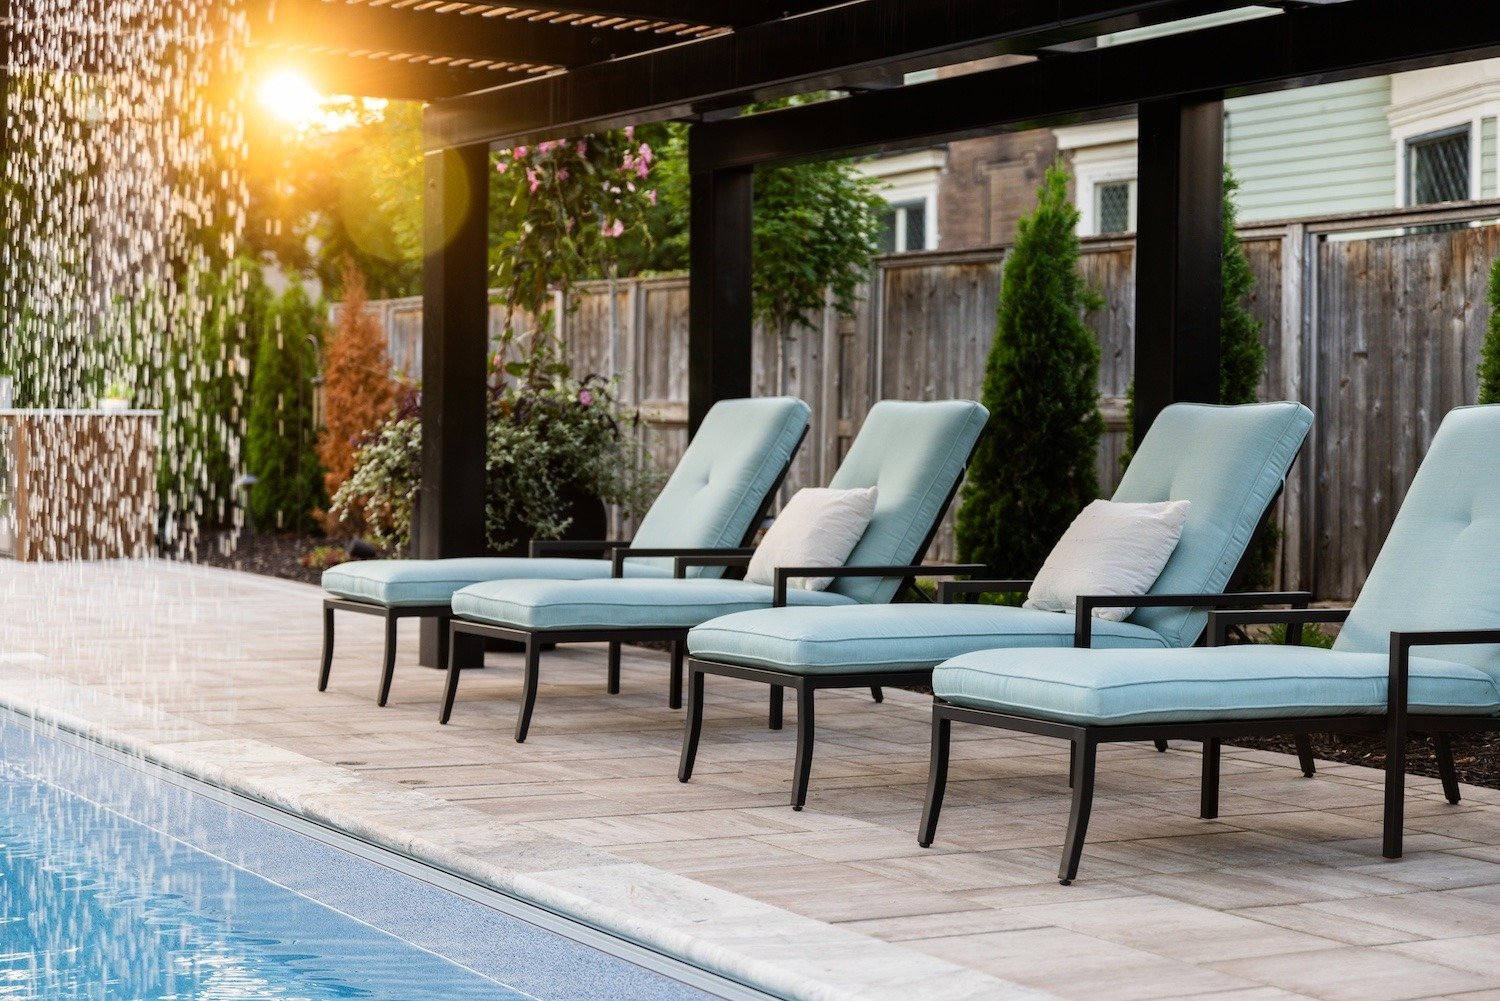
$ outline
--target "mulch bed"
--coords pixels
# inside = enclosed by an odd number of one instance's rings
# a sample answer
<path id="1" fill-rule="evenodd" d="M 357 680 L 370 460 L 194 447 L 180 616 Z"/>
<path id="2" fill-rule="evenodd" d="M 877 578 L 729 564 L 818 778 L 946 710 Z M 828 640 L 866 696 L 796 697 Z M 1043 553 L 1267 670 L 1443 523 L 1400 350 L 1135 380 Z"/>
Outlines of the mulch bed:
<path id="1" fill-rule="evenodd" d="M 242 538 L 233 553 L 224 556 L 217 545 L 203 545 L 194 562 L 315 584 L 319 583 L 322 569 L 303 566 L 299 560 L 318 545 L 337 545 L 337 541 L 311 536 L 261 534 Z M 1460 782 L 1500 789 L 1500 734 L 1458 734 L 1453 737 L 1456 768 Z M 1314 735 L 1313 748 L 1319 759 L 1383 769 L 1385 758 L 1383 739 L 1371 735 Z M 1431 746 L 1423 737 L 1415 737 L 1408 748 L 1408 766 L 1410 773 L 1436 778 L 1438 773 Z M 1240 738 L 1230 742 L 1238 746 L 1295 754 L 1294 742 L 1290 737 Z M 667 644 L 642 644 L 665 649 Z"/>
<path id="2" fill-rule="evenodd" d="M 252 536 L 242 534 L 237 546 L 228 554 L 222 553 L 222 539 L 210 540 L 200 547 L 192 562 L 207 565 L 316 584 L 321 580 L 322 569 L 303 566 L 299 560 L 316 547 L 326 545 L 338 545 L 338 541 L 315 536 L 260 534 Z"/>

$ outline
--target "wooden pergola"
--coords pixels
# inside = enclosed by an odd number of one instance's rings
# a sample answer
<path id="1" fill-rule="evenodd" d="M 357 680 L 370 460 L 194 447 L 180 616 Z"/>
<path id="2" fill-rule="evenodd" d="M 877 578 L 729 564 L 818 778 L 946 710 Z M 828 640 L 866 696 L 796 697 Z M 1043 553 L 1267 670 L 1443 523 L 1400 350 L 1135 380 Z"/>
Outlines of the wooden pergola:
<path id="1" fill-rule="evenodd" d="M 758 164 L 896 150 L 1004 131 L 1080 122 L 1135 111 L 1140 126 L 1135 324 L 1137 433 L 1169 402 L 1218 400 L 1223 99 L 1500 55 L 1500 4 L 1459 0 L 1287 0 L 1275 15 L 1112 46 L 1093 45 L 1101 34 L 1250 6 L 1236 0 L 584 0 L 532 8 L 462 0 L 262 0 L 251 28 L 258 52 L 292 56 L 328 90 L 425 101 L 427 250 L 424 277 L 424 454 L 418 542 L 421 557 L 469 555 L 483 550 L 484 416 L 487 339 L 487 172 L 491 148 L 670 118 L 691 121 L 690 423 L 693 427 L 715 400 L 751 394 L 751 171 Z M 1020 64 L 904 86 L 905 73 L 1002 54 L 1035 56 Z M 846 91 L 843 99 L 747 117 L 735 111 L 746 103 L 816 90 Z"/>

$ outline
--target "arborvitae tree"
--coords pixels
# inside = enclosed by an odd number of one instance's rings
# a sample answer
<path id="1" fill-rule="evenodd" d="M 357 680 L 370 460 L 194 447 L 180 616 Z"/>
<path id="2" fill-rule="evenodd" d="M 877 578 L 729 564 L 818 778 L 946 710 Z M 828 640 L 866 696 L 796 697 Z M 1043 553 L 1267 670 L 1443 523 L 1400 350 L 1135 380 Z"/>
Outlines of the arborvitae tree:
<path id="1" fill-rule="evenodd" d="M 1500 258 L 1492 266 L 1489 290 L 1489 302 L 1491 310 L 1488 331 L 1482 348 L 1479 372 L 1479 402 L 1485 404 L 1500 403 Z"/>
<path id="2" fill-rule="evenodd" d="M 324 469 L 325 491 L 331 497 L 352 473 L 356 441 L 379 428 L 394 407 L 395 395 L 383 332 L 366 307 L 368 299 L 363 275 L 349 262 L 344 271 L 342 309 L 326 352 L 324 383 L 324 429 L 319 439 L 317 454 Z"/>
<path id="3" fill-rule="evenodd" d="M 324 503 L 322 469 L 317 457 L 313 402 L 322 324 L 317 311 L 299 282 L 293 282 L 272 308 L 261 330 L 252 373 L 247 440 L 247 470 L 259 479 L 251 494 L 256 528 L 301 531 L 312 525 L 311 511 Z"/>
<path id="4" fill-rule="evenodd" d="M 1099 493 L 1095 465 L 1102 423 L 1098 405 L 1097 378 L 1100 354 L 1096 336 L 1081 318 L 1089 297 L 1079 273 L 1078 211 L 1067 198 L 1068 174 L 1059 164 L 1046 172 L 1035 211 L 1019 223 L 1015 244 L 1005 262 L 995 338 L 987 362 L 982 399 L 990 412 L 988 426 L 971 464 L 956 522 L 956 538 L 962 559 L 985 564 L 1002 577 L 1034 574 L 1075 515 Z"/>

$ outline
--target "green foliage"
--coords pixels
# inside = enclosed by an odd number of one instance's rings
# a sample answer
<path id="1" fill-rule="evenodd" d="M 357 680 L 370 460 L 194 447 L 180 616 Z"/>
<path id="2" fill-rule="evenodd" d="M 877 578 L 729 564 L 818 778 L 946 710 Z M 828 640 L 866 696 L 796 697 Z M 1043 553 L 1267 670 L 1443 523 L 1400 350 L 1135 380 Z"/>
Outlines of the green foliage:
<path id="1" fill-rule="evenodd" d="M 956 538 L 962 560 L 983 563 L 999 575 L 1020 577 L 1034 573 L 1077 513 L 1098 494 L 1095 463 L 1102 422 L 1097 405 L 1098 343 L 1081 316 L 1090 298 L 1079 274 L 1078 212 L 1067 196 L 1068 174 L 1059 164 L 1046 171 L 1035 211 L 1019 223 L 1015 245 L 1005 262 L 995 338 L 987 362 L 982 398 L 990 413 L 988 425 L 970 467 L 956 521 Z"/>
<path id="2" fill-rule="evenodd" d="M 323 503 L 322 470 L 316 454 L 316 432 L 313 406 L 318 347 L 322 340 L 322 325 L 317 308 L 311 303 L 300 282 L 294 282 L 275 303 L 258 334 L 258 345 L 252 370 L 247 437 L 247 468 L 259 481 L 251 493 L 254 522 L 259 529 L 302 531 L 312 527 L 311 511 Z"/>
<path id="3" fill-rule="evenodd" d="M 1235 194 L 1240 185 L 1226 165 L 1224 172 L 1221 329 L 1220 334 L 1220 402 L 1227 404 L 1256 403 L 1267 351 L 1260 337 L 1262 325 L 1244 305 L 1255 284 L 1255 278 L 1243 246 L 1237 234 L 1237 209 Z"/>
<path id="4" fill-rule="evenodd" d="M 1479 403 L 1486 404 L 1500 403 L 1500 258 L 1492 265 L 1489 288 L 1490 321 L 1482 348 L 1479 372 Z"/>
<path id="5" fill-rule="evenodd" d="M 874 182 L 860 174 L 851 160 L 833 160 L 813 163 L 756 167 L 754 182 L 753 256 L 753 306 L 756 318 L 783 332 L 796 323 L 813 324 L 824 305 L 824 289 L 831 290 L 835 308 L 845 316 L 853 313 L 856 288 L 865 278 L 876 247 L 884 201 L 876 192 Z M 654 253 L 643 265 L 651 270 L 683 270 L 687 268 L 690 185 L 686 126 L 665 126 L 655 176 L 660 201 L 647 220 L 656 236 Z M 772 110 L 794 102 L 784 101 L 754 106 L 752 112 Z"/>
<path id="6" fill-rule="evenodd" d="M 487 477 L 486 518 L 487 542 L 494 551 L 505 550 L 523 538 L 556 538 L 568 529 L 568 495 L 578 491 L 632 511 L 643 510 L 658 485 L 616 405 L 611 385 L 594 377 L 581 382 L 561 377 L 546 386 L 509 384 L 491 396 L 487 426 Z M 331 511 L 337 517 L 358 517 L 378 541 L 392 548 L 403 548 L 410 543 L 412 507 L 420 480 L 421 415 L 414 399 L 358 448 L 353 474 L 334 496 Z"/>
<path id="7" fill-rule="evenodd" d="M 1303 626 L 1301 641 L 1301 646 L 1323 649 L 1331 649 L 1336 638 L 1334 634 L 1315 624 L 1308 624 Z M 1268 644 L 1284 645 L 1287 641 L 1287 626 L 1283 624 L 1275 624 L 1269 630 L 1264 641 Z"/>

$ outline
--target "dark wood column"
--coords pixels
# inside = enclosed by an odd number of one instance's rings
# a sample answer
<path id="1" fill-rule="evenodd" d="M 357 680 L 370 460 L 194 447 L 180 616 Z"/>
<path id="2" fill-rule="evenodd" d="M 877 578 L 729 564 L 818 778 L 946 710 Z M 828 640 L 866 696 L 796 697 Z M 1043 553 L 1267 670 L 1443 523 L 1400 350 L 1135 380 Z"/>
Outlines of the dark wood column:
<path id="1" fill-rule="evenodd" d="M 1221 101 L 1165 99 L 1140 104 L 1136 260 L 1135 371 L 1135 436 L 1139 442 L 1160 411 L 1173 401 L 1219 402 L 1223 169 L 1223 107 Z"/>
<path id="2" fill-rule="evenodd" d="M 712 170 L 695 170 L 691 173 L 689 379 L 689 432 L 694 434 L 709 408 L 718 400 L 751 396 L 752 366 L 752 315 L 751 292 L 753 198 L 753 168 L 746 167 Z"/>
<path id="3" fill-rule="evenodd" d="M 486 384 L 488 367 L 488 146 L 478 144 L 425 155 L 422 371 L 422 444 L 421 481 L 414 546 L 419 559 L 483 555 L 485 548 Z M 438 627 L 434 621 L 422 620 L 421 664 L 438 667 Z M 462 655 L 461 661 L 477 663 L 482 656 L 482 641 L 467 636 Z"/>

